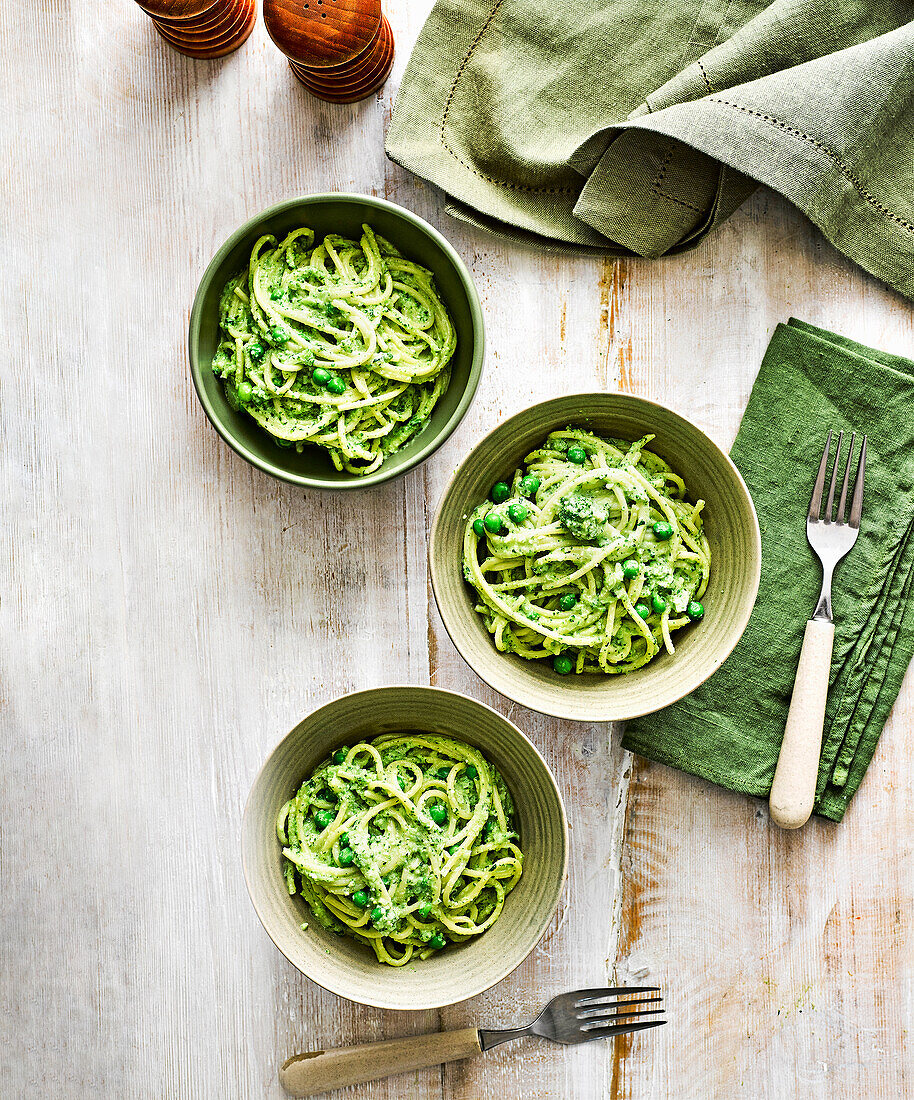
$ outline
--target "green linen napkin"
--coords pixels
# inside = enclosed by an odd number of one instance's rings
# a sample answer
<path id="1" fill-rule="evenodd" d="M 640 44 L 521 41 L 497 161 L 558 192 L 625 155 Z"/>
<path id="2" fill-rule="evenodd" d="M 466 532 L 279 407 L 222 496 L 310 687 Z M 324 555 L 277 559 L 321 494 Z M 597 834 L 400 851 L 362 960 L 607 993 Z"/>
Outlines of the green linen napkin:
<path id="1" fill-rule="evenodd" d="M 784 730 L 805 624 L 816 604 L 822 573 L 805 537 L 805 515 L 827 428 L 869 434 L 862 526 L 855 547 L 836 570 L 833 593 L 836 632 L 815 812 L 840 821 L 863 777 L 914 650 L 914 419 L 914 362 L 877 351 L 795 320 L 777 328 L 767 350 L 731 454 L 754 498 L 761 527 L 763 564 L 759 597 L 747 628 L 732 655 L 713 677 L 680 703 L 628 724 L 622 744 L 634 752 L 749 795 L 768 796 Z"/>
<path id="2" fill-rule="evenodd" d="M 404 75 L 387 140 L 388 156 L 448 192 L 450 213 L 484 227 L 548 247 L 652 257 L 693 247 L 740 204 L 760 181 L 783 193 L 815 222 L 835 246 L 877 277 L 914 299 L 914 3 L 906 0 L 601 0 L 438 0 L 419 38 Z"/>

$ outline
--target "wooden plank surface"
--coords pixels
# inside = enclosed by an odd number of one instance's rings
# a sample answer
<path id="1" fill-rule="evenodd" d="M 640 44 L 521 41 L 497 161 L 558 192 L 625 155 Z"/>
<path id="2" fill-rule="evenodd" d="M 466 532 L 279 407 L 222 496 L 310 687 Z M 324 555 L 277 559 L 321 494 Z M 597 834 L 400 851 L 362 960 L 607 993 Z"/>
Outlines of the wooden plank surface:
<path id="1" fill-rule="evenodd" d="M 557 722 L 510 705 L 479 682 L 455 653 L 430 602 L 424 534 L 448 476 L 463 454 L 498 420 L 553 393 L 614 385 L 670 403 L 729 446 L 773 325 L 793 314 L 894 352 L 914 351 L 911 307 L 855 269 L 778 197 L 762 191 L 697 252 L 659 263 L 556 258 L 521 249 L 448 220 L 439 194 L 387 162 L 381 146 L 397 83 L 429 0 L 397 0 L 387 6 L 399 49 L 393 77 L 378 99 L 343 109 L 315 103 L 297 86 L 260 25 L 240 52 L 220 62 L 192 62 L 169 51 L 133 3 L 42 1 L 5 12 L 3 150 L 10 211 L 3 232 L 7 292 L 1 309 L 10 354 L 1 398 L 3 692 L 0 995 L 0 1096 L 278 1098 L 277 1064 L 296 1050 L 459 1026 L 520 1023 L 554 992 L 581 983 L 654 978 L 665 986 L 672 1023 L 644 1038 L 574 1049 L 529 1042 L 499 1048 L 479 1059 L 347 1091 L 352 1100 L 543 1098 L 900 1098 L 914 1093 L 910 1033 L 914 993 L 910 681 L 906 685 L 861 791 L 843 826 L 816 822 L 797 837 L 772 831 L 764 806 L 622 753 L 613 730 Z M 276 741 L 309 709 L 343 691 L 398 681 L 438 684 L 488 701 L 521 725 L 552 764 L 569 806 L 573 855 L 567 891 L 551 930 L 523 967 L 490 993 L 440 1013 L 391 1013 L 357 1007 L 315 988 L 279 956 L 257 923 L 242 882 L 237 844 L 243 801 L 256 770 Z M 442 229 L 470 264 L 483 300 L 490 352 L 478 399 L 461 428 L 426 466 L 353 502 L 297 491 L 248 468 L 210 430 L 191 390 L 184 347 L 188 308 L 204 264 L 231 229 L 263 206 L 296 193 L 335 189 L 374 192 L 410 207 Z"/>

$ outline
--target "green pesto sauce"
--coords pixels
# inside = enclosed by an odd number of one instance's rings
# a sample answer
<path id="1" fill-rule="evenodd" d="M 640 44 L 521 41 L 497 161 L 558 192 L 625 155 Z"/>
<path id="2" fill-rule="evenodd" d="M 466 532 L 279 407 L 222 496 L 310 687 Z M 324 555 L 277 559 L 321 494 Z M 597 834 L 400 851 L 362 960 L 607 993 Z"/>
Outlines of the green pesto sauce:
<path id="1" fill-rule="evenodd" d="M 408 260 L 366 225 L 359 241 L 328 233 L 316 247 L 312 230 L 301 227 L 279 241 L 269 234 L 256 241 L 246 269 L 234 275 L 223 289 L 219 305 L 220 340 L 211 364 L 231 407 L 253 418 L 279 447 L 321 447 L 337 469 L 360 475 L 370 473 L 421 431 L 447 387 L 457 334 L 428 271 Z"/>
<path id="2" fill-rule="evenodd" d="M 421 958 L 451 942 L 468 938 L 497 913 L 520 874 L 521 862 L 513 801 L 501 776 L 478 750 L 447 737 L 389 734 L 372 742 L 379 759 L 362 743 L 344 749 L 321 764 L 282 811 L 278 831 L 286 854 L 285 875 L 290 892 L 301 892 L 318 924 L 372 945 L 381 961 L 396 964 L 415 953 Z M 497 862 L 508 872 L 493 870 Z"/>
<path id="3" fill-rule="evenodd" d="M 528 659 L 550 659 L 558 672 L 634 672 L 667 648 L 672 653 L 672 633 L 698 620 L 704 612 L 699 600 L 709 581 L 710 549 L 703 529 L 703 502 L 691 503 L 683 479 L 646 446 L 652 436 L 633 443 L 600 437 L 576 427 L 554 432 L 514 473 L 506 500 L 503 489 L 468 515 L 465 533 L 463 575 L 479 596 L 476 608 L 501 649 Z M 537 484 L 532 494 L 524 486 Z"/>

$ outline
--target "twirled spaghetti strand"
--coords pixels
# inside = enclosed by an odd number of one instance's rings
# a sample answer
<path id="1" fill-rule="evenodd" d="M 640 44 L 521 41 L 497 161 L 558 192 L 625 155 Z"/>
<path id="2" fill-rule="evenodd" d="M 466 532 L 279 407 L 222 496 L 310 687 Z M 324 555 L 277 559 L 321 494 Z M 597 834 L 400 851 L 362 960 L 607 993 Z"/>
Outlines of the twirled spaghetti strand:
<path id="1" fill-rule="evenodd" d="M 415 956 L 423 960 L 450 941 L 459 942 L 484 933 L 500 916 L 505 899 L 521 876 L 522 860 L 513 821 L 513 803 L 500 775 L 477 749 L 449 738 L 420 734 L 388 734 L 337 751 L 315 771 L 280 813 L 277 828 L 285 859 L 284 873 L 290 894 L 300 893 L 320 925 L 370 944 L 380 962 L 399 967 Z"/>
<path id="2" fill-rule="evenodd" d="M 663 649 L 673 654 L 672 633 L 703 616 L 700 600 L 709 582 L 710 551 L 702 523 L 703 502 L 689 503 L 684 483 L 658 455 L 644 449 L 652 435 L 633 444 L 604 439 L 578 428 L 552 432 L 542 447 L 529 454 L 510 482 L 496 484 L 492 500 L 477 507 L 467 519 L 464 538 L 464 576 L 480 596 L 475 610 L 482 616 L 499 650 L 530 659 L 552 658 L 556 672 L 628 673 L 643 666 Z"/>
<path id="3" fill-rule="evenodd" d="M 247 269 L 228 281 L 220 301 L 221 340 L 213 360 L 213 371 L 221 378 L 230 403 L 253 417 L 281 446 L 315 445 L 326 449 L 336 469 L 367 475 L 421 431 L 448 384 L 457 334 L 436 291 L 431 273 L 401 256 L 393 246 L 365 225 L 360 242 L 329 234 L 315 248 L 313 230 L 296 228 L 281 241 L 267 234 L 255 243 Z"/>

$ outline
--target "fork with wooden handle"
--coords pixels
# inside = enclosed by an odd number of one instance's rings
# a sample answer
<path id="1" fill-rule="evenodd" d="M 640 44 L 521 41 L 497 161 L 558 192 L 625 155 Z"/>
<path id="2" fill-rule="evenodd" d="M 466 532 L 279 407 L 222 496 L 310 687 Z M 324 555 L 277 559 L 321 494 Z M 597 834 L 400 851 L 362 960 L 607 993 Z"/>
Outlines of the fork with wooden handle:
<path id="1" fill-rule="evenodd" d="M 807 539 L 822 564 L 823 578 L 820 596 L 811 620 L 807 622 L 784 736 L 769 798 L 770 816 L 783 829 L 798 829 L 808 820 L 814 805 L 835 630 L 831 602 L 831 582 L 835 567 L 850 551 L 857 539 L 861 519 L 867 444 L 867 436 L 863 437 L 857 467 L 849 517 L 845 519 L 850 470 L 857 433 L 851 435 L 837 510 L 833 517 L 836 484 L 844 432 L 839 432 L 824 516 L 822 512 L 822 499 L 833 433 L 829 431 L 814 487 L 807 519 Z"/>
<path id="2" fill-rule="evenodd" d="M 289 1058 L 280 1069 L 280 1082 L 292 1096 L 307 1097 L 330 1090 L 371 1081 L 391 1075 L 467 1058 L 501 1043 L 528 1035 L 535 1035 L 566 1044 L 573 1044 L 651 1028 L 664 1024 L 666 1020 L 634 1021 L 638 1017 L 663 1014 L 658 987 L 584 989 L 559 995 L 546 1005 L 530 1025 L 510 1030 L 484 1030 L 471 1027 L 458 1031 L 408 1037 L 347 1048 L 306 1052 Z"/>

